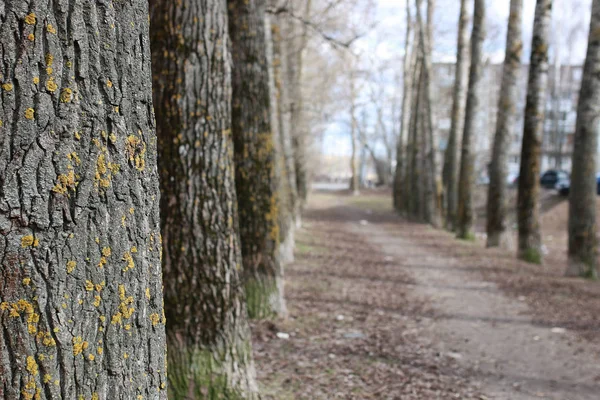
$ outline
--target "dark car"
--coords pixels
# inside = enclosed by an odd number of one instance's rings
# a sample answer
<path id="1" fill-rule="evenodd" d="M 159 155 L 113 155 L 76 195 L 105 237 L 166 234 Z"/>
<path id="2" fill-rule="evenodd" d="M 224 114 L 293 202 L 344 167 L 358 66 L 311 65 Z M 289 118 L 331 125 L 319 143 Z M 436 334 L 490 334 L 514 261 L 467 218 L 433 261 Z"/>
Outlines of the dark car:
<path id="1" fill-rule="evenodd" d="M 570 178 L 567 172 L 559 170 L 548 170 L 541 175 L 540 181 L 540 185 L 544 188 L 551 189 L 555 188 L 557 183 L 562 180 Z"/>
<path id="2" fill-rule="evenodd" d="M 570 190 L 570 179 L 568 176 L 562 178 L 556 183 L 555 188 L 559 193 L 560 194 L 565 196 L 569 194 Z M 596 191 L 599 196 L 600 194 L 600 174 L 599 172 L 596 176 Z"/>

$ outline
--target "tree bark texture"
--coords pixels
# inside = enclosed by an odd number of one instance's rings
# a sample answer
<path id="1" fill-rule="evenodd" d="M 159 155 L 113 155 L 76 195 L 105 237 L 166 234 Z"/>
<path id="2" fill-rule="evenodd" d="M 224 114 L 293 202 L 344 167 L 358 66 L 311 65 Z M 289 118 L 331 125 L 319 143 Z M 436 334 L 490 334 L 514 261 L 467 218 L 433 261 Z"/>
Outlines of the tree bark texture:
<path id="1" fill-rule="evenodd" d="M 458 147 L 457 143 L 461 141 L 461 134 L 463 129 L 466 103 L 467 75 L 469 57 L 468 46 L 469 39 L 467 27 L 469 18 L 467 8 L 467 0 L 461 0 L 458 30 L 457 49 L 457 59 L 455 67 L 455 80 L 453 88 L 453 101 L 451 113 L 451 125 L 447 145 L 444 156 L 444 161 L 442 175 L 444 189 L 445 211 L 446 219 L 445 221 L 446 229 L 453 231 L 456 229 L 456 223 L 458 192 L 457 187 L 459 155 Z"/>
<path id="2" fill-rule="evenodd" d="M 276 158 L 276 172 L 279 185 L 279 196 L 280 203 L 279 221 L 280 233 L 279 258 L 283 264 L 293 261 L 294 257 L 295 204 L 297 196 L 297 188 L 290 177 L 290 173 L 295 173 L 293 158 L 291 160 L 292 169 L 290 172 L 288 161 L 290 160 L 285 154 L 291 150 L 289 102 L 287 87 L 283 83 L 283 76 L 287 62 L 285 55 L 286 48 L 283 43 L 282 30 L 285 20 L 283 16 L 267 16 L 267 28 L 269 49 L 269 64 L 271 95 L 271 116 L 273 129 Z M 286 149 L 288 143 L 290 147 Z"/>
<path id="3" fill-rule="evenodd" d="M 472 146 L 473 137 L 476 133 L 478 115 L 480 107 L 479 89 L 482 79 L 482 47 L 485 36 L 485 0 L 474 0 L 473 23 L 471 41 L 471 65 L 470 65 L 464 128 L 462 141 L 460 169 L 458 187 L 457 232 L 457 237 L 463 239 L 471 239 L 473 235 L 472 230 L 474 219 L 472 197 L 472 190 L 474 178 L 474 156 Z"/>
<path id="4" fill-rule="evenodd" d="M 421 151 L 421 147 L 422 137 L 421 133 L 422 119 L 419 110 L 423 103 L 422 66 L 422 56 L 417 63 L 418 73 L 418 79 L 415 79 L 415 85 L 414 92 L 415 96 L 414 101 L 413 113 L 411 113 L 411 136 L 412 141 L 411 152 L 411 161 L 410 189 L 409 216 L 414 219 L 421 220 L 423 211 L 422 196 L 422 178 L 421 159 L 423 155 Z"/>
<path id="5" fill-rule="evenodd" d="M 544 126 L 544 121 L 546 102 L 546 93 L 548 77 L 548 53 L 552 0 L 538 0 L 536 4 L 532 41 L 532 49 L 530 63 L 522 144 L 520 170 L 518 186 L 518 258 L 538 264 L 542 262 L 540 229 L 539 222 L 539 197 L 540 157 Z"/>
<path id="6" fill-rule="evenodd" d="M 413 64 L 414 54 L 411 50 L 413 38 L 412 31 L 412 21 L 410 9 L 410 3 L 407 2 L 406 13 L 406 21 L 405 52 L 403 62 L 403 89 L 401 110 L 400 131 L 397 142 L 396 155 L 396 165 L 394 177 L 393 198 L 393 203 L 394 207 L 397 212 L 402 212 L 404 199 L 408 195 L 404 191 L 404 180 L 406 179 L 405 166 L 407 157 L 405 143 L 408 139 L 408 130 L 410 118 L 410 100 L 412 96 L 412 84 L 411 77 Z"/>
<path id="7" fill-rule="evenodd" d="M 301 86 L 303 78 L 302 79 L 304 53 L 308 40 L 308 30 L 306 25 L 297 20 L 290 24 L 291 33 L 288 37 L 288 52 L 289 56 L 288 65 L 288 73 L 290 100 L 291 124 L 291 134 L 293 153 L 295 161 L 295 165 L 299 212 L 297 214 L 297 227 L 301 224 L 301 213 L 307 200 L 308 192 L 308 172 L 306 156 L 307 148 L 307 138 L 309 132 L 304 121 L 304 101 Z M 303 12 L 303 19 L 309 20 L 312 7 L 312 0 L 306 0 Z"/>
<path id="8" fill-rule="evenodd" d="M 166 399 L 166 346 L 160 254 L 159 189 L 156 162 L 157 149 L 152 101 L 147 1 L 95 2 L 7 0 L 0 2 L 0 78 L 1 83 L 0 118 L 0 284 L 0 399 Z"/>
<path id="9" fill-rule="evenodd" d="M 596 184 L 598 133 L 600 119 L 600 103 L 598 99 L 600 95 L 600 0 L 593 0 L 592 11 L 588 42 L 587 54 L 583 72 L 581 88 L 578 103 L 576 128 L 572 161 L 572 171 L 569 201 L 569 243 L 568 247 L 569 263 L 567 271 L 568 276 L 576 275 L 593 278 L 597 277 L 598 256 L 597 251 L 596 202 Z"/>
<path id="10" fill-rule="evenodd" d="M 283 296 L 283 272 L 278 255 L 279 236 L 278 215 L 279 211 L 278 188 L 275 172 L 276 155 L 270 116 L 270 101 L 269 78 L 265 29 L 265 0 L 232 0 L 228 2 L 229 29 L 233 62 L 232 77 L 232 131 L 234 146 L 236 175 L 235 180 L 238 198 L 239 222 L 248 309 L 251 318 L 260 318 L 275 314 L 285 314 L 285 307 Z"/>
<path id="11" fill-rule="evenodd" d="M 490 181 L 488 189 L 487 208 L 487 247 L 506 246 L 507 232 L 506 222 L 507 202 L 506 193 L 507 185 L 508 149 L 512 133 L 515 127 L 519 97 L 519 92 L 518 88 L 522 49 L 522 16 L 523 0 L 511 0 L 508 23 L 506 49 L 502 81 L 498 103 L 498 113 L 496 123 L 496 129 L 493 143 L 492 156 L 489 172 Z"/>
<path id="12" fill-rule="evenodd" d="M 168 318 L 169 360 L 169 397 L 175 399 L 208 397 L 208 393 L 230 396 L 236 394 L 253 398 L 257 390 L 251 352 L 250 338 L 241 271 L 242 258 L 239 238 L 231 125 L 231 61 L 228 49 L 229 42 L 226 4 L 224 0 L 183 0 L 179 2 L 150 0 L 152 29 L 151 35 L 158 142 L 160 151 L 159 170 L 161 181 L 161 206 L 164 258 L 165 309 Z"/>
<path id="13" fill-rule="evenodd" d="M 441 221 L 440 211 L 438 207 L 438 193 L 436 155 L 436 148 L 435 125 L 433 117 L 433 98 L 431 81 L 432 77 L 431 54 L 432 28 L 433 9 L 434 5 L 432 0 L 428 0 L 427 15 L 427 25 L 424 27 L 420 9 L 422 0 L 416 0 L 417 19 L 419 27 L 419 45 L 423 60 L 422 66 L 423 70 L 423 91 L 425 107 L 420 110 L 423 114 L 424 138 L 423 156 L 425 159 L 425 177 L 424 202 L 426 221 L 434 226 L 438 226 Z"/>

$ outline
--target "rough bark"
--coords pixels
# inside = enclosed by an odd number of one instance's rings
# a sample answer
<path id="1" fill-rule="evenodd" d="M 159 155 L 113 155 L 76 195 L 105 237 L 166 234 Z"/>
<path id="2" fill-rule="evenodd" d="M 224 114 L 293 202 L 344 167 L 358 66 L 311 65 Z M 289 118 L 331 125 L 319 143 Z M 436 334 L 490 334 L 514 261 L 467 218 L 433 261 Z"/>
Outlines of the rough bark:
<path id="1" fill-rule="evenodd" d="M 548 50 L 552 0 L 538 0 L 536 4 L 532 41 L 532 49 L 530 63 L 521 154 L 521 160 L 518 187 L 518 258 L 535 263 L 541 263 L 542 259 L 539 219 L 539 193 L 540 159 L 541 145 L 543 136 L 548 74 Z"/>
<path id="2" fill-rule="evenodd" d="M 424 128 L 423 135 L 424 140 L 423 155 L 425 162 L 425 180 L 424 199 L 425 221 L 435 226 L 439 226 L 441 217 L 438 206 L 436 151 L 435 126 L 433 116 L 433 98 L 431 81 L 432 77 L 431 54 L 432 26 L 433 0 L 428 0 L 427 17 L 427 26 L 424 27 L 420 9 L 422 0 L 416 0 L 416 8 L 417 20 L 419 27 L 419 45 L 423 61 L 422 68 L 424 107 L 420 110 L 423 114 L 423 124 Z"/>
<path id="3" fill-rule="evenodd" d="M 8 0 L 0 2 L 0 80 L 2 84 L 0 107 L 0 296 L 0 399 L 116 399 L 125 398 L 166 399 L 165 334 L 160 256 L 159 191 L 156 164 L 156 141 L 152 101 L 147 2 L 140 0 L 121 2 L 73 2 L 62 0 L 51 2 Z"/>
<path id="4" fill-rule="evenodd" d="M 597 277 L 598 256 L 597 250 L 596 203 L 596 177 L 598 138 L 598 125 L 600 118 L 600 104 L 598 100 L 600 93 L 600 0 L 593 0 L 592 11 L 588 42 L 587 54 L 582 77 L 582 81 L 578 104 L 576 128 L 572 161 L 572 171 L 569 201 L 569 243 L 568 247 L 569 265 L 566 273 L 568 277 L 576 275 L 593 278 Z"/>
<path id="5" fill-rule="evenodd" d="M 458 188 L 457 231 L 457 237 L 461 239 L 469 239 L 473 237 L 472 228 L 474 220 L 472 197 L 472 191 L 474 176 L 474 156 L 472 146 L 472 137 L 476 132 L 480 101 L 479 95 L 482 75 L 482 47 L 485 34 L 485 0 L 474 0 L 473 25 L 471 39 L 471 63 L 469 73 L 469 79 L 463 136 L 462 140 L 460 168 Z"/>
<path id="6" fill-rule="evenodd" d="M 401 110 L 400 132 L 397 140 L 396 157 L 396 165 L 394 177 L 393 198 L 393 203 L 395 210 L 399 212 L 403 211 L 403 203 L 407 193 L 404 193 L 404 180 L 406 179 L 405 170 L 406 158 L 404 141 L 407 140 L 410 117 L 410 101 L 412 94 L 411 68 L 414 57 L 414 53 L 411 49 L 412 45 L 412 21 L 409 2 L 407 2 L 406 13 L 406 22 L 405 51 L 403 63 L 403 89 Z"/>
<path id="7" fill-rule="evenodd" d="M 308 133 L 304 120 L 303 113 L 304 111 L 303 96 L 301 88 L 303 67 L 304 50 L 306 47 L 308 39 L 308 32 L 306 24 L 296 21 L 291 26 L 292 33 L 289 39 L 289 46 L 288 75 L 290 95 L 291 125 L 291 134 L 295 164 L 299 212 L 303 209 L 307 200 L 308 192 L 308 174 L 306 162 L 307 140 Z M 312 0 L 306 0 L 305 6 L 303 12 L 303 19 L 308 20 L 312 6 Z M 297 226 L 301 225 L 300 221 L 301 213 L 297 212 Z"/>
<path id="8" fill-rule="evenodd" d="M 152 55 L 159 153 L 159 170 L 161 182 L 161 207 L 164 256 L 163 261 L 169 354 L 169 397 L 174 399 L 205 398 L 209 395 L 255 397 L 257 390 L 250 346 L 250 338 L 240 266 L 242 262 L 237 225 L 238 221 L 234 177 L 233 143 L 231 137 L 231 62 L 228 50 L 227 8 L 224 0 L 186 0 L 178 2 L 150 0 L 152 29 L 151 33 Z"/>
<path id="9" fill-rule="evenodd" d="M 279 219 L 280 235 L 279 258 L 283 264 L 293 261 L 294 257 L 295 202 L 297 197 L 297 189 L 291 178 L 286 155 L 286 138 L 290 138 L 289 100 L 286 86 L 283 83 L 282 77 L 287 65 L 285 54 L 286 49 L 283 43 L 281 26 L 285 23 L 283 16 L 267 16 L 267 32 L 271 40 L 267 40 L 268 47 L 271 96 L 271 116 L 276 157 L 276 165 L 275 169 L 279 186 L 279 195 L 280 205 Z M 296 173 L 292 158 L 292 173 Z"/>
<path id="10" fill-rule="evenodd" d="M 233 62 L 232 79 L 232 133 L 234 145 L 235 181 L 238 198 L 239 221 L 245 284 L 250 318 L 260 318 L 275 314 L 285 314 L 285 304 L 283 298 L 283 271 L 278 255 L 279 236 L 278 215 L 279 211 L 278 188 L 275 173 L 275 149 L 270 117 L 270 98 L 265 25 L 265 0 L 232 0 L 228 2 L 229 29 Z"/>
<path id="11" fill-rule="evenodd" d="M 423 211 L 422 196 L 421 197 L 422 186 L 420 181 L 422 176 L 421 163 L 422 152 L 420 152 L 421 147 L 422 135 L 420 135 L 420 129 L 422 120 L 418 111 L 422 104 L 422 94 L 423 90 L 422 79 L 422 57 L 419 57 L 417 64 L 418 75 L 418 79 L 415 79 L 414 98 L 414 108 L 415 112 L 411 113 L 411 147 L 410 186 L 409 215 L 414 219 L 420 219 Z"/>
<path id="12" fill-rule="evenodd" d="M 490 167 L 489 171 L 490 179 L 487 203 L 487 247 L 506 246 L 507 233 L 506 220 L 507 203 L 506 192 L 507 186 L 506 182 L 508 162 L 508 149 L 512 132 L 515 126 L 519 92 L 518 88 L 522 49 L 522 12 L 523 4 L 522 0 L 511 0 L 507 33 L 506 52 L 503 69 L 503 74 L 498 103 L 498 112 Z"/>
<path id="13" fill-rule="evenodd" d="M 445 204 L 444 204 L 446 219 L 445 221 L 446 229 L 453 231 L 456 229 L 456 221 L 458 192 L 457 188 L 458 170 L 458 147 L 457 143 L 461 141 L 461 135 L 463 128 L 466 102 L 467 74 L 469 56 L 468 49 L 468 32 L 467 28 L 469 16 L 467 10 L 467 0 L 461 0 L 458 30 L 457 49 L 457 59 L 455 67 L 455 80 L 453 88 L 453 101 L 451 113 L 451 125 L 447 145 L 444 156 L 444 161 L 442 174 Z"/>

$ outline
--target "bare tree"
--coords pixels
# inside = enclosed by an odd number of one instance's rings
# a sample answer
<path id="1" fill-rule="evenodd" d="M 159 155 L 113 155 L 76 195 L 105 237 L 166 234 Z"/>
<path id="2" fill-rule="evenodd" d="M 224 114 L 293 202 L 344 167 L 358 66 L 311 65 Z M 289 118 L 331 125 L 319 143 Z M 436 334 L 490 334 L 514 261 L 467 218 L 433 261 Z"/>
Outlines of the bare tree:
<path id="1" fill-rule="evenodd" d="M 542 263 L 541 240 L 539 221 L 539 186 L 541 145 L 543 136 L 548 74 L 548 50 L 552 3 L 552 0 L 537 0 L 533 29 L 532 44 L 523 132 L 518 190 L 518 257 L 528 262 L 537 263 Z"/>
<path id="2" fill-rule="evenodd" d="M 406 10 L 406 27 L 403 66 L 403 92 L 402 96 L 400 132 L 397 140 L 396 157 L 396 165 L 394 177 L 393 204 L 396 211 L 403 211 L 403 205 L 404 199 L 407 195 L 404 191 L 404 180 L 407 179 L 405 167 L 407 158 L 406 149 L 404 142 L 408 140 L 407 136 L 409 131 L 410 111 L 412 92 L 412 70 L 415 52 L 411 50 L 413 40 L 412 27 L 413 23 L 410 10 L 410 2 L 407 1 Z"/>
<path id="3" fill-rule="evenodd" d="M 466 94 L 467 85 L 466 78 L 469 57 L 468 48 L 468 34 L 467 27 L 468 23 L 467 0 L 461 0 L 458 30 L 457 49 L 455 72 L 455 80 L 452 97 L 453 97 L 450 131 L 444 156 L 444 161 L 442 175 L 444 190 L 445 194 L 446 228 L 452 231 L 456 228 L 456 213 L 458 193 L 457 186 L 458 148 L 457 144 L 460 140 L 464 122 Z"/>
<path id="4" fill-rule="evenodd" d="M 505 245 L 506 235 L 506 210 L 507 206 L 506 191 L 507 187 L 506 182 L 508 162 L 508 147 L 513 129 L 515 125 L 519 92 L 518 88 L 522 49 L 522 0 L 511 0 L 507 32 L 506 51 L 503 69 L 503 74 L 498 103 L 498 110 L 491 162 L 489 171 L 490 177 L 487 204 L 487 247 L 493 247 Z"/>
<path id="5" fill-rule="evenodd" d="M 566 273 L 567 277 L 577 275 L 592 278 L 597 278 L 597 256 L 596 197 L 597 186 L 596 179 L 598 136 L 598 122 L 600 118 L 600 62 L 600 0 L 594 0 L 592 4 L 592 11 L 587 51 L 578 103 L 576 129 L 574 140 L 574 149 L 572 159 L 572 171 L 569 201 L 569 244 L 568 248 L 569 264 Z"/>
<path id="6" fill-rule="evenodd" d="M 356 99 L 357 95 L 356 90 L 355 73 L 351 70 L 349 79 L 350 91 L 350 128 L 351 150 L 350 165 L 351 175 L 350 186 L 349 188 L 353 195 L 358 195 L 360 191 L 359 188 L 359 173 L 358 169 L 359 163 L 358 161 L 360 145 L 356 114 Z"/>
<path id="7" fill-rule="evenodd" d="M 474 0 L 473 25 L 471 39 L 471 60 L 465 117 L 464 129 L 462 141 L 460 169 L 458 192 L 457 229 L 457 237 L 463 239 L 470 239 L 474 236 L 472 232 L 473 220 L 472 188 L 474 177 L 474 156 L 472 148 L 472 139 L 476 129 L 476 121 L 480 105 L 479 93 L 482 75 L 482 47 L 485 34 L 485 0 Z"/>
<path id="8" fill-rule="evenodd" d="M 432 84 L 431 83 L 432 76 L 431 57 L 432 25 L 432 16 L 434 4 L 432 0 L 428 0 L 427 14 L 427 25 L 424 26 L 421 14 L 421 10 L 422 0 L 416 0 L 416 10 L 419 39 L 419 46 L 423 62 L 421 66 L 422 70 L 423 97 L 424 107 L 418 110 L 422 111 L 422 123 L 424 128 L 423 135 L 423 156 L 426 161 L 424 171 L 425 176 L 424 185 L 424 212 L 425 220 L 435 226 L 440 225 L 440 215 L 437 201 L 438 197 L 437 182 L 436 149 L 435 128 L 433 118 Z"/>

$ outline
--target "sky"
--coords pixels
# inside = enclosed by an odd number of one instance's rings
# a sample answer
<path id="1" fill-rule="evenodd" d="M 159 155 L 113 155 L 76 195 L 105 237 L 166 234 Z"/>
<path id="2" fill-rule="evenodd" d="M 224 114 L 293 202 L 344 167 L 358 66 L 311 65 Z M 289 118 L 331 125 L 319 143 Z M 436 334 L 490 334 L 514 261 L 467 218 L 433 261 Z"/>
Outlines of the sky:
<path id="1" fill-rule="evenodd" d="M 353 49 L 356 53 L 369 55 L 369 68 L 379 68 L 385 64 L 388 69 L 397 66 L 401 72 L 405 32 L 406 0 L 374 0 L 377 5 L 373 15 L 377 25 L 354 44 Z M 591 0 L 555 0 L 553 10 L 552 43 L 558 42 L 560 46 L 552 45 L 550 48 L 551 58 L 556 47 L 564 64 L 569 58 L 573 64 L 583 64 L 587 43 L 587 34 L 591 5 Z M 436 0 L 436 7 L 434 15 L 434 47 L 433 56 L 434 62 L 455 62 L 457 26 L 459 10 L 459 0 Z M 509 0 L 486 0 L 487 37 L 484 43 L 484 55 L 490 63 L 503 63 L 506 27 L 509 10 Z M 322 153 L 333 155 L 350 155 L 350 141 L 347 123 L 339 123 L 343 116 L 337 116 L 328 126 L 323 136 Z M 523 17 L 523 39 L 524 43 L 523 62 L 527 62 L 530 51 L 531 34 L 535 8 L 535 0 L 524 0 Z M 568 37 L 571 30 L 577 30 L 573 37 Z"/>

